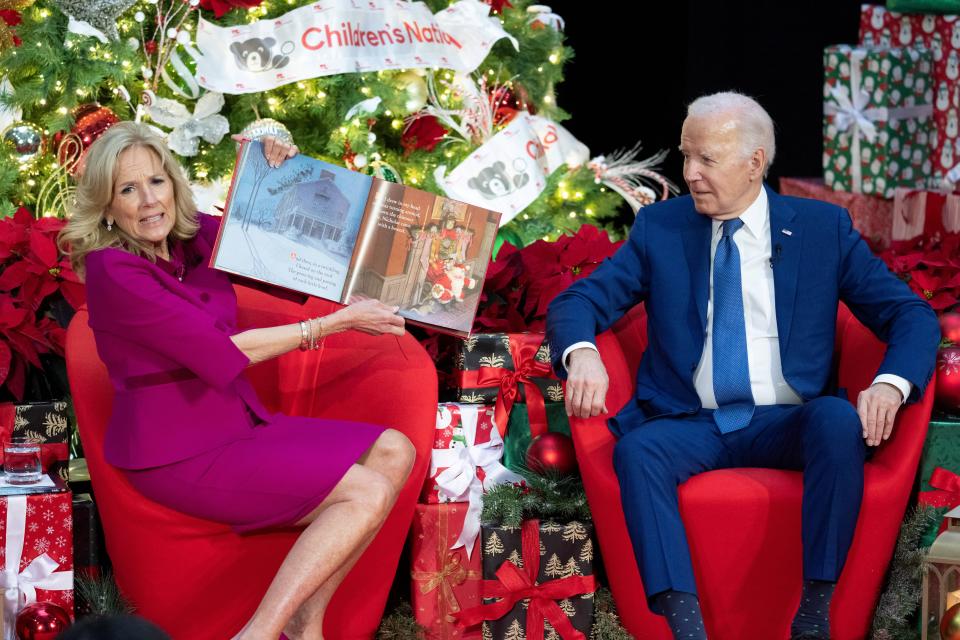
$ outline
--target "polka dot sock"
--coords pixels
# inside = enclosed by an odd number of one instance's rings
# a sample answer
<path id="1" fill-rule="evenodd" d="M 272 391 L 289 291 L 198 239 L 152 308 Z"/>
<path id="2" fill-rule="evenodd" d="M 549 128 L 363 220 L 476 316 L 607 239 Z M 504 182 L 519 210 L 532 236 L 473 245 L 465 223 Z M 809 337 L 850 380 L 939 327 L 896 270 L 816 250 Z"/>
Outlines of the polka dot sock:
<path id="1" fill-rule="evenodd" d="M 659 594 L 656 598 L 656 602 L 662 610 L 663 614 L 671 629 L 674 638 L 678 640 L 707 640 L 702 614 L 697 596 L 693 594 L 671 590 Z"/>
<path id="2" fill-rule="evenodd" d="M 799 608 L 791 626 L 791 638 L 829 639 L 829 607 L 836 583 L 832 582 L 805 579 Z"/>

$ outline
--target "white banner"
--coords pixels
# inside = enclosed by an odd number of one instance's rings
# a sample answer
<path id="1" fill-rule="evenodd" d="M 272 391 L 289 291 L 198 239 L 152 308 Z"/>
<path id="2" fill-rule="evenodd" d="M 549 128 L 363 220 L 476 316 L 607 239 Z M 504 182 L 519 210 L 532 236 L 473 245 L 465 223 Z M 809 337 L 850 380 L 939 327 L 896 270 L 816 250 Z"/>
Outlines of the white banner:
<path id="1" fill-rule="evenodd" d="M 195 40 L 202 54 L 197 63 L 197 79 L 200 85 L 210 90 L 228 94 L 239 94 L 264 91 L 296 81 L 335 74 L 396 69 L 441 67 L 469 73 L 478 68 L 498 39 L 507 38 L 518 48 L 518 42 L 504 31 L 498 19 L 489 16 L 490 6 L 475 0 L 461 0 L 435 15 L 424 4 L 391 0 L 322 0 L 294 10 L 275 19 L 230 27 L 220 27 L 201 19 Z"/>
<path id="2" fill-rule="evenodd" d="M 508 222 L 537 198 L 546 186 L 547 177 L 562 166 L 575 167 L 589 161 L 589 149 L 560 125 L 548 119 L 520 112 L 510 124 L 475 151 L 447 176 L 445 166 L 437 167 L 434 178 L 450 198 L 478 206 L 501 212 L 501 227 Z"/>

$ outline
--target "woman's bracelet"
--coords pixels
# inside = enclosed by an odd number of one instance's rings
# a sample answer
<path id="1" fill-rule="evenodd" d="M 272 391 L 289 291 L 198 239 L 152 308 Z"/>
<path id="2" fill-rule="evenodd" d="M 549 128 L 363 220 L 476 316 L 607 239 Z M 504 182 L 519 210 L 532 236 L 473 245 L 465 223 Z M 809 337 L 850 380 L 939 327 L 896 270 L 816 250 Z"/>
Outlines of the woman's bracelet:
<path id="1" fill-rule="evenodd" d="M 310 330 L 307 325 L 309 321 L 305 321 L 301 320 L 299 323 L 301 335 L 301 340 L 298 348 L 302 351 L 306 351 L 309 347 L 310 343 Z"/>

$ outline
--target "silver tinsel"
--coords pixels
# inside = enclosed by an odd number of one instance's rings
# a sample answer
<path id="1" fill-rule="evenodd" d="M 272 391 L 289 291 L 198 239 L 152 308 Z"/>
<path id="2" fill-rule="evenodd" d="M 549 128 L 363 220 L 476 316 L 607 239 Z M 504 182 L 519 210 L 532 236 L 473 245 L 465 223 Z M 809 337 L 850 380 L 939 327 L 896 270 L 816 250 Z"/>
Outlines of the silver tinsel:
<path id="1" fill-rule="evenodd" d="M 266 136 L 272 136 L 282 142 L 289 144 L 293 144 L 293 137 L 290 131 L 279 121 L 269 118 L 261 118 L 250 123 L 241 130 L 240 135 L 245 138 L 252 140 L 257 140 Z"/>

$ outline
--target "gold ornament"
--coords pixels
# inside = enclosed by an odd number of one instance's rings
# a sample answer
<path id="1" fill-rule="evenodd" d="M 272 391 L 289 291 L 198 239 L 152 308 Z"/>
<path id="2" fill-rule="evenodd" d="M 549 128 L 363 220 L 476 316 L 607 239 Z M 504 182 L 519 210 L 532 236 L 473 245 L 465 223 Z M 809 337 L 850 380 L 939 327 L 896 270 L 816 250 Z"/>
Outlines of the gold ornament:
<path id="1" fill-rule="evenodd" d="M 4 142 L 13 149 L 13 155 L 21 165 L 31 164 L 42 153 L 44 141 L 43 131 L 35 124 L 24 121 L 17 121 L 6 128 L 0 136 Z"/>
<path id="2" fill-rule="evenodd" d="M 940 636 L 941 640 L 960 640 L 960 602 L 950 607 L 945 613 L 940 622 Z"/>
<path id="3" fill-rule="evenodd" d="M 396 77 L 397 83 L 401 89 L 405 91 L 406 97 L 404 104 L 407 113 L 414 113 L 419 111 L 426 105 L 428 97 L 428 90 L 426 81 L 424 79 L 422 71 L 412 70 L 401 72 Z"/>

